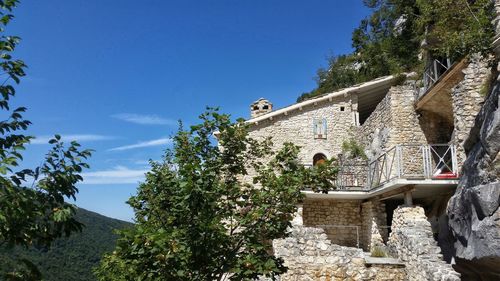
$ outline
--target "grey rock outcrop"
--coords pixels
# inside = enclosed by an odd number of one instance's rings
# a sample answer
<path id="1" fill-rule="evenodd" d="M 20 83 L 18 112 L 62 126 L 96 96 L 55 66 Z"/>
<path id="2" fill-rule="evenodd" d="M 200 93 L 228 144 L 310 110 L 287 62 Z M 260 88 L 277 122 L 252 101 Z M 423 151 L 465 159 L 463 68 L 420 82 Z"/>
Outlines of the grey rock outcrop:
<path id="1" fill-rule="evenodd" d="M 481 260 L 485 260 L 485 265 L 490 264 L 500 263 L 500 211 L 499 207 L 500 201 L 500 106 L 499 102 L 500 86 L 500 81 L 497 80 L 491 92 L 485 101 L 477 117 L 468 137 L 464 143 L 464 147 L 467 157 L 462 169 L 462 176 L 454 196 L 450 199 L 447 210 L 450 228 L 455 239 L 456 257 L 460 259 L 473 260 L 476 264 L 481 264 Z M 482 269 L 490 271 L 496 277 L 500 277 L 500 270 L 498 266 Z"/>

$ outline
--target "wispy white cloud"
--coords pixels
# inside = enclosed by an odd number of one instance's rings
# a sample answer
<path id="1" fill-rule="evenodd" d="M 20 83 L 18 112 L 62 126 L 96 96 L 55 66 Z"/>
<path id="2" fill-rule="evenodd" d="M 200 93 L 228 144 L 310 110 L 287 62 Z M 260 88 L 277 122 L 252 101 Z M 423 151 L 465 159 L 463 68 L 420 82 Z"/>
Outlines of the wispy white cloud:
<path id="1" fill-rule="evenodd" d="M 149 166 L 150 162 L 150 160 L 136 160 L 132 162 L 137 165 Z M 155 161 L 154 159 L 153 161 Z"/>
<path id="2" fill-rule="evenodd" d="M 127 113 L 123 113 L 121 114 L 116 114 L 111 116 L 111 117 L 128 122 L 137 124 L 146 125 L 176 125 L 178 121 L 171 119 L 163 118 L 159 116 L 155 115 L 144 115 Z"/>
<path id="3" fill-rule="evenodd" d="M 64 141 L 70 141 L 87 142 L 96 141 L 111 140 L 116 139 L 116 137 L 110 136 L 91 134 L 72 134 L 68 135 L 61 135 L 61 139 Z M 38 136 L 30 142 L 32 143 L 30 144 L 48 144 L 49 140 L 53 138 L 54 138 L 54 136 L 44 135 L 42 136 Z"/>
<path id="4" fill-rule="evenodd" d="M 83 181 L 81 184 L 136 184 L 139 182 L 144 181 L 145 175 L 149 170 L 143 169 L 130 169 L 126 167 L 122 166 L 117 166 L 112 169 L 92 172 L 82 173 Z"/>
<path id="5" fill-rule="evenodd" d="M 139 143 L 129 145 L 121 146 L 109 149 L 108 151 L 121 151 L 133 149 L 151 147 L 165 145 L 171 144 L 173 139 L 169 138 L 159 138 L 161 139 L 157 139 L 148 141 L 138 142 Z"/>

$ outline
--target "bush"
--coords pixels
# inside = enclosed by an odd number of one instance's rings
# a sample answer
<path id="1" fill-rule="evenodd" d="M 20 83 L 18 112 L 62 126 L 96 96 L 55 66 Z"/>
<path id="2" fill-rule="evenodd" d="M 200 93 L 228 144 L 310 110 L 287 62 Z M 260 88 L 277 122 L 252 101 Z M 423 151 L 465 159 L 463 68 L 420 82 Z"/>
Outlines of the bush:
<path id="1" fill-rule="evenodd" d="M 382 247 L 378 246 L 373 246 L 371 250 L 371 257 L 386 257 L 388 256 L 386 252 Z"/>

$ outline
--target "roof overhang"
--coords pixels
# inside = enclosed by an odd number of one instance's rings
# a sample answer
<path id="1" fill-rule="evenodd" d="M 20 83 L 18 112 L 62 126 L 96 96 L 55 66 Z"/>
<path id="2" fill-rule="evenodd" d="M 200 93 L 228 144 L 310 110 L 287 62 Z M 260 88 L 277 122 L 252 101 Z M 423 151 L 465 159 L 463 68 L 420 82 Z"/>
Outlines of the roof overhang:
<path id="1" fill-rule="evenodd" d="M 321 102 L 326 101 L 330 101 L 334 98 L 338 97 L 345 96 L 351 93 L 361 94 L 368 93 L 374 90 L 379 90 L 383 87 L 390 87 L 397 81 L 398 77 L 393 75 L 383 77 L 367 82 L 363 83 L 331 93 L 323 95 L 319 97 L 303 101 L 268 113 L 248 120 L 245 122 L 248 124 L 252 124 L 269 119 L 271 119 L 282 114 L 286 114 L 291 111 L 296 110 L 302 110 L 302 108 L 312 105 L 315 105 Z"/>

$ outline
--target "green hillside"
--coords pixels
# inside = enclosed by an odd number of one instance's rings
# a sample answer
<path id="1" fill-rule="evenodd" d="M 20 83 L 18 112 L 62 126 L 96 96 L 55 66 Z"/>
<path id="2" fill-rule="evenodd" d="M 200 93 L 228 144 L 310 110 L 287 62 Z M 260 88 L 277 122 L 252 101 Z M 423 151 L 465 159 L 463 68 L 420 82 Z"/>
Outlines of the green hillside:
<path id="1" fill-rule="evenodd" d="M 46 281 L 83 281 L 96 280 L 92 272 L 92 268 L 98 265 L 100 259 L 104 252 L 108 252 L 113 250 L 117 236 L 113 232 L 114 229 L 121 229 L 131 225 L 131 223 L 110 218 L 101 215 L 84 209 L 79 209 L 76 216 L 78 220 L 86 226 L 82 232 L 74 234 L 70 237 L 57 240 L 50 249 L 32 249 L 26 250 L 19 248 L 8 250 L 4 249 L 0 249 L 0 268 L 7 263 L 3 262 L 7 257 L 26 258 L 32 261 L 40 269 Z"/>

